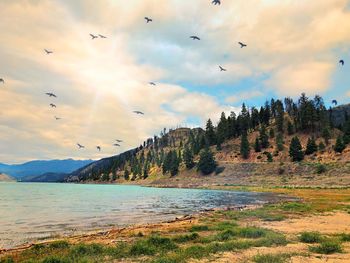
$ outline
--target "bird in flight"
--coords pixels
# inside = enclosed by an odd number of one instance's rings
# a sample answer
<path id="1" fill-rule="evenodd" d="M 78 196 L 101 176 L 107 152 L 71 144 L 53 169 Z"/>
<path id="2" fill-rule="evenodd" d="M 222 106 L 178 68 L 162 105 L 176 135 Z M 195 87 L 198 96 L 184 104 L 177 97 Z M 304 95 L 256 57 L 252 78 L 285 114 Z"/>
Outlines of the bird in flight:
<path id="1" fill-rule="evenodd" d="M 47 56 L 48 55 L 53 53 L 54 52 L 46 49 L 43 50 L 46 52 Z"/>
<path id="2" fill-rule="evenodd" d="M 50 97 L 56 97 L 54 98 L 58 97 L 53 93 L 46 93 L 46 95 L 48 95 Z"/>
<path id="3" fill-rule="evenodd" d="M 97 150 L 100 151 L 101 151 L 101 147 L 100 146 L 96 146 Z"/>
<path id="4" fill-rule="evenodd" d="M 78 143 L 77 144 L 78 148 L 81 149 L 86 147 Z"/>
<path id="5" fill-rule="evenodd" d="M 98 38 L 98 36 L 91 34 L 90 35 L 92 39 L 93 41 L 93 39 Z"/>
<path id="6" fill-rule="evenodd" d="M 99 37 L 102 38 L 108 38 L 106 36 L 99 34 Z"/>
<path id="7" fill-rule="evenodd" d="M 336 107 L 338 103 L 337 100 L 332 100 L 332 105 L 333 103 Z"/>
<path id="8" fill-rule="evenodd" d="M 114 145 L 113 143 L 113 146 L 120 147 L 120 144 L 115 143 Z"/>
<path id="9" fill-rule="evenodd" d="M 219 65 L 220 71 L 228 71 L 226 69 L 221 66 L 220 67 Z"/>
<path id="10" fill-rule="evenodd" d="M 242 48 L 247 47 L 247 45 L 241 42 L 238 42 L 238 43 L 241 47 Z"/>
<path id="11" fill-rule="evenodd" d="M 191 36 L 189 37 L 193 40 L 199 40 L 201 39 L 197 36 Z"/>
<path id="12" fill-rule="evenodd" d="M 56 108 L 56 105 L 52 103 L 49 105 L 53 108 Z"/>
<path id="13" fill-rule="evenodd" d="M 150 85 L 156 86 L 157 85 L 153 82 L 149 82 Z"/>
<path id="14" fill-rule="evenodd" d="M 119 143 L 123 142 L 123 140 L 116 139 L 115 141 Z"/>
<path id="15" fill-rule="evenodd" d="M 140 115 L 144 115 L 144 113 L 140 111 L 133 111 L 133 113 Z"/>
<path id="16" fill-rule="evenodd" d="M 219 0 L 213 0 L 212 3 L 212 4 L 216 5 L 220 5 L 221 3 L 221 1 Z"/>
<path id="17" fill-rule="evenodd" d="M 153 19 L 152 19 L 148 17 L 143 18 L 146 20 L 146 23 L 153 22 Z"/>
<path id="18" fill-rule="evenodd" d="M 58 117 L 55 116 L 56 121 L 57 120 L 62 120 L 60 119 L 62 118 Z"/>
<path id="19" fill-rule="evenodd" d="M 3 78 L 0 78 L 0 83 L 6 84 L 5 83 L 5 82 Z"/>
<path id="20" fill-rule="evenodd" d="M 343 67 L 345 63 L 344 60 L 340 60 L 339 62 Z"/>

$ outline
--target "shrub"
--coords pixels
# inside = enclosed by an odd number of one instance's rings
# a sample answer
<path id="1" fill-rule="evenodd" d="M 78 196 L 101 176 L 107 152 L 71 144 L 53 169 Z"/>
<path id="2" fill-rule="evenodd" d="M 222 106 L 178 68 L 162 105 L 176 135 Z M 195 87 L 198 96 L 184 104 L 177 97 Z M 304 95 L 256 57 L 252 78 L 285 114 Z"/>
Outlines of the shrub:
<path id="1" fill-rule="evenodd" d="M 152 246 L 154 246 L 159 249 L 164 250 L 171 250 L 177 248 L 177 247 L 170 238 L 157 236 L 150 236 L 152 237 L 148 238 L 147 243 Z"/>
<path id="2" fill-rule="evenodd" d="M 11 257 L 8 257 L 0 259 L 0 263 L 14 263 L 15 262 L 13 258 Z"/>
<path id="3" fill-rule="evenodd" d="M 233 237 L 237 236 L 238 232 L 239 231 L 228 230 L 224 230 L 226 231 L 220 232 L 217 236 L 217 240 L 222 241 L 226 241 L 232 238 Z"/>
<path id="4" fill-rule="evenodd" d="M 302 203 L 295 202 L 291 202 L 282 205 L 281 208 L 286 211 L 299 212 L 306 212 L 311 210 L 309 209 L 311 209 L 309 205 Z"/>
<path id="5" fill-rule="evenodd" d="M 208 231 L 209 229 L 209 227 L 205 225 L 194 225 L 196 226 L 192 226 L 190 230 L 192 232 Z"/>
<path id="6" fill-rule="evenodd" d="M 173 238 L 173 241 L 179 243 L 183 243 L 195 240 L 199 238 L 199 234 L 197 233 L 193 233 L 188 235 L 183 235 L 177 236 Z"/>
<path id="7" fill-rule="evenodd" d="M 68 242 L 66 241 L 56 241 L 51 243 L 47 246 L 50 248 L 55 249 L 65 249 L 69 247 L 70 246 Z"/>
<path id="8" fill-rule="evenodd" d="M 99 244 L 79 244 L 71 248 L 71 254 L 75 256 L 79 257 L 87 255 L 95 255 L 102 254 L 103 252 L 103 246 Z"/>
<path id="9" fill-rule="evenodd" d="M 321 241 L 321 237 L 320 233 L 316 232 L 304 232 L 300 235 L 299 239 L 301 242 L 306 243 L 317 243 Z"/>
<path id="10" fill-rule="evenodd" d="M 267 230 L 261 228 L 251 227 L 241 228 L 239 235 L 242 237 L 247 238 L 258 238 L 266 236 Z"/>
<path id="11" fill-rule="evenodd" d="M 287 261 L 290 256 L 291 255 L 285 254 L 266 254 L 262 255 L 256 255 L 253 259 L 254 262 L 259 263 L 283 263 Z"/>
<path id="12" fill-rule="evenodd" d="M 340 238 L 342 242 L 350 242 L 350 234 L 345 233 L 341 233 L 343 234 L 340 234 Z"/>
<path id="13" fill-rule="evenodd" d="M 156 253 L 156 249 L 154 246 L 150 246 L 146 241 L 142 240 L 143 241 L 138 241 L 134 244 L 131 246 L 130 251 L 130 255 L 134 256 L 145 255 L 153 255 Z"/>
<path id="14" fill-rule="evenodd" d="M 314 247 L 310 247 L 310 251 L 313 252 L 321 254 L 327 254 L 340 253 L 342 252 L 342 248 L 339 242 L 338 242 L 330 240 L 329 241 L 325 241 Z"/>
<path id="15" fill-rule="evenodd" d="M 317 164 L 316 168 L 316 172 L 317 174 L 321 174 L 326 172 L 326 166 L 322 164 Z"/>

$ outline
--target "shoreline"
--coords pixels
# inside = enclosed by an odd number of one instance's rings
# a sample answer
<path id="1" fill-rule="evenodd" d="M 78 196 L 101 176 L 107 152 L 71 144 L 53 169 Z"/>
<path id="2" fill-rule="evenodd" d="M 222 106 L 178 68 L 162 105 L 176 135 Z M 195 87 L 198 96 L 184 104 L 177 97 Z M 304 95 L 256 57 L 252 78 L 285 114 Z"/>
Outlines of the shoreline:
<path id="1" fill-rule="evenodd" d="M 255 205 L 239 205 L 222 208 L 215 208 L 202 210 L 197 213 L 183 215 L 178 217 L 172 220 L 166 220 L 158 222 L 150 223 L 139 224 L 135 224 L 124 226 L 108 228 L 96 230 L 86 231 L 76 235 L 65 235 L 55 238 L 42 239 L 42 241 L 38 240 L 33 240 L 33 242 L 25 243 L 15 247 L 6 249 L 0 247 L 0 260 L 2 255 L 13 252 L 18 252 L 23 251 L 32 247 L 36 245 L 47 244 L 60 240 L 74 241 L 77 240 L 84 241 L 95 238 L 111 235 L 120 234 L 123 232 L 127 233 L 139 230 L 140 229 L 153 229 L 161 227 L 168 225 L 176 225 L 176 223 L 185 223 L 189 221 L 189 224 L 192 224 L 202 216 L 204 216 L 209 213 L 219 211 L 239 211 L 252 210 L 260 208 L 264 206 L 265 204 L 258 205 L 254 204 Z"/>

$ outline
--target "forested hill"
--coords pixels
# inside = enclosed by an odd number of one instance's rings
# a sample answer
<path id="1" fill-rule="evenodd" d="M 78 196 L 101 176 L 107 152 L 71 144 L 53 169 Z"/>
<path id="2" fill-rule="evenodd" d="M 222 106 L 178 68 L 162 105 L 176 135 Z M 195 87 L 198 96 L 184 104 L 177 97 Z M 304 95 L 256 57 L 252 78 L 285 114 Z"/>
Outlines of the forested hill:
<path id="1" fill-rule="evenodd" d="M 195 174 L 210 174 L 214 172 L 220 172 L 217 164 L 232 163 L 273 163 L 298 162 L 305 161 L 318 164 L 323 163 L 349 161 L 350 157 L 349 145 L 350 141 L 350 122 L 348 117 L 350 113 L 350 104 L 327 109 L 321 97 L 317 95 L 311 99 L 304 94 L 296 101 L 290 98 L 279 100 L 273 99 L 260 108 L 252 107 L 248 108 L 244 103 L 240 112 L 237 116 L 233 111 L 228 117 L 223 112 L 216 126 L 209 118 L 204 129 L 198 128 L 194 129 L 184 128 L 169 131 L 165 129 L 158 135 L 148 139 L 137 148 L 121 154 L 95 162 L 80 169 L 69 175 L 66 180 L 77 182 L 87 181 L 110 182 L 125 180 L 144 180 L 150 176 L 161 175 L 175 176 L 180 173 L 190 171 Z"/>

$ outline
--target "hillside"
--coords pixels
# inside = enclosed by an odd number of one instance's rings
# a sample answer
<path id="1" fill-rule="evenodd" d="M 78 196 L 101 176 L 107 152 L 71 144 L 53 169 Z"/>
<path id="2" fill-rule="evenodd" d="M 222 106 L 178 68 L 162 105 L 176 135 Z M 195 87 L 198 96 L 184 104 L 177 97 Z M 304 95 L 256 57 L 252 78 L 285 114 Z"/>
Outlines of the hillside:
<path id="1" fill-rule="evenodd" d="M 283 100 L 272 100 L 258 110 L 254 107 L 249 109 L 243 104 L 241 113 L 237 116 L 233 113 L 227 117 L 223 113 L 216 127 L 209 119 L 204 130 L 200 128 L 180 128 L 168 131 L 164 129 L 159 136 L 155 136 L 147 140 L 139 147 L 123 154 L 100 160 L 82 168 L 69 175 L 66 180 L 70 182 L 91 182 L 149 184 L 168 186 L 188 186 L 192 183 L 203 185 L 207 183 L 216 184 L 240 184 L 250 185 L 263 184 L 267 182 L 283 185 L 287 184 L 300 185 L 324 185 L 329 183 L 340 185 L 350 185 L 349 173 L 350 151 L 350 123 L 347 116 L 350 111 L 350 104 L 340 106 L 326 110 L 321 97 L 317 96 L 313 99 L 309 99 L 303 94 L 296 103 L 288 97 Z M 219 177 L 204 177 L 196 168 L 200 159 L 200 154 L 206 147 L 212 153 L 218 166 L 213 174 L 220 174 Z M 296 162 L 290 155 L 290 146 L 296 138 L 301 148 L 297 154 L 302 156 L 302 162 Z M 187 165 L 188 154 L 192 159 L 193 165 Z M 242 151 L 242 143 L 246 137 L 247 141 L 244 147 L 246 151 Z M 340 181 L 334 177 L 330 179 L 335 173 Z M 322 174 L 324 178 L 314 176 Z"/>
<path id="2" fill-rule="evenodd" d="M 40 160 L 32 161 L 21 164 L 9 165 L 0 163 L 0 173 L 4 173 L 9 175 L 15 178 L 20 180 L 25 177 L 32 177 L 39 176 L 46 173 L 70 173 L 94 161 L 91 160 L 79 160 L 67 159 L 65 160 Z"/>
<path id="3" fill-rule="evenodd" d="M 5 174 L 1 174 L 0 172 L 0 182 L 14 182 L 15 180 L 15 179 Z"/>

